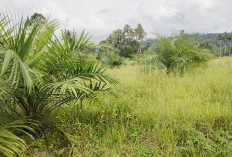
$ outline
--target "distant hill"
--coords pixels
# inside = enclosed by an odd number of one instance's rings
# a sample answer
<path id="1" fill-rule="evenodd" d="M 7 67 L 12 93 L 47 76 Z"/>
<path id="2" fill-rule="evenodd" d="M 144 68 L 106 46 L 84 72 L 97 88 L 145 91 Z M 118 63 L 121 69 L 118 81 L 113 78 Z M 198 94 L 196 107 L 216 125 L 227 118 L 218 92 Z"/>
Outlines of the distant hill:
<path id="1" fill-rule="evenodd" d="M 195 34 L 188 34 L 191 36 L 197 39 L 202 40 L 210 40 L 215 44 L 217 44 L 219 40 L 218 39 L 218 35 L 222 33 L 207 33 L 203 34 L 197 33 L 193 33 Z"/>
<path id="2" fill-rule="evenodd" d="M 191 36 L 192 36 L 192 37 L 197 39 L 198 40 L 210 40 L 215 44 L 219 43 L 218 42 L 218 35 L 221 33 L 207 33 L 203 34 L 199 33 L 195 33 L 191 34 L 187 34 Z M 158 42 L 159 40 L 156 38 L 150 38 L 144 41 L 144 45 L 147 45 L 148 43 L 153 44 Z"/>
<path id="3" fill-rule="evenodd" d="M 143 43 L 144 47 L 145 46 L 149 44 L 151 45 L 157 43 L 159 40 L 156 38 L 150 38 L 146 39 Z"/>

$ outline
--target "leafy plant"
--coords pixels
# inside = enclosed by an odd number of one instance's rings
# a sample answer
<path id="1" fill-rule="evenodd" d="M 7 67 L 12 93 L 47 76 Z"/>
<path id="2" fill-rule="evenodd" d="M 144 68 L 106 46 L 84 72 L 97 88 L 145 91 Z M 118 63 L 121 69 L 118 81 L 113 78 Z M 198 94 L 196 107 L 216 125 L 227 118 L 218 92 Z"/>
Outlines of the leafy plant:
<path id="1" fill-rule="evenodd" d="M 143 41 L 146 37 L 146 33 L 143 28 L 141 24 L 138 24 L 136 29 L 131 28 L 128 24 L 126 24 L 123 29 L 118 29 L 114 31 L 109 35 L 107 39 L 101 42 L 102 43 L 106 43 L 111 45 L 119 50 L 119 54 L 120 56 L 128 58 L 132 58 L 133 55 L 137 53 L 142 53 L 144 48 L 143 43 Z"/>
<path id="2" fill-rule="evenodd" d="M 139 65 L 140 63 L 140 65 L 154 69 L 164 68 L 164 67 L 163 63 L 159 60 L 159 56 L 156 54 L 155 54 L 153 49 L 151 47 L 149 50 L 145 51 L 145 53 L 139 56 L 137 56 L 137 61 Z"/>
<path id="3" fill-rule="evenodd" d="M 18 115 L 33 116 L 50 113 L 55 108 L 61 105 L 74 100 L 79 100 L 95 98 L 97 91 L 106 91 L 110 90 L 107 86 L 108 83 L 116 84 L 118 81 L 105 74 L 104 69 L 100 67 L 96 61 L 85 59 L 78 53 L 90 45 L 89 38 L 84 32 L 78 37 L 77 37 L 75 32 L 73 32 L 71 42 L 69 37 L 68 40 L 63 32 L 61 34 L 62 38 L 61 40 L 54 34 L 54 30 L 58 27 L 58 23 L 56 20 L 48 21 L 44 24 L 39 24 L 32 25 L 30 30 L 28 30 L 29 20 L 21 20 L 19 24 L 13 25 L 7 16 L 4 17 L 2 17 L 2 23 L 0 28 L 5 34 L 0 38 L 4 45 L 1 50 L 1 55 L 4 56 L 1 67 L 2 92 L 4 91 L 5 96 L 3 98 L 7 107 L 17 113 Z M 55 40 L 51 40 L 53 35 Z"/>
<path id="4" fill-rule="evenodd" d="M 118 55 L 120 54 L 113 52 L 109 52 L 111 53 L 105 53 L 99 54 L 98 60 L 99 58 L 101 62 L 106 65 L 110 66 L 111 68 L 117 66 L 121 66 L 119 65 L 123 64 L 123 62 L 124 58 L 120 56 Z"/>
<path id="5" fill-rule="evenodd" d="M 32 137 L 32 133 L 35 133 L 35 129 L 37 126 L 36 121 L 33 121 L 28 118 L 15 119 L 18 118 L 12 114 L 12 113 L 1 107 L 0 108 L 0 155 L 2 155 L 9 156 L 9 157 L 18 155 L 24 152 L 27 147 L 26 141 L 18 136 L 23 134 L 27 136 Z"/>
<path id="6" fill-rule="evenodd" d="M 119 50 L 119 55 L 125 57 L 130 58 L 140 49 L 140 45 L 139 44 L 136 40 L 132 40 L 130 43 L 130 45 L 124 45 L 122 44 L 118 46 L 118 48 L 120 51 Z"/>
<path id="7" fill-rule="evenodd" d="M 158 58 L 163 64 L 167 69 L 167 73 L 173 72 L 174 71 L 178 73 L 182 73 L 185 71 L 198 66 L 202 64 L 207 62 L 210 58 L 208 53 L 202 49 L 198 48 L 197 43 L 197 41 L 192 38 L 191 38 L 183 33 L 180 33 L 182 34 L 172 37 L 167 37 L 169 38 L 163 37 L 159 37 L 160 41 L 160 43 L 156 44 L 154 49 L 154 53 L 158 56 Z"/>

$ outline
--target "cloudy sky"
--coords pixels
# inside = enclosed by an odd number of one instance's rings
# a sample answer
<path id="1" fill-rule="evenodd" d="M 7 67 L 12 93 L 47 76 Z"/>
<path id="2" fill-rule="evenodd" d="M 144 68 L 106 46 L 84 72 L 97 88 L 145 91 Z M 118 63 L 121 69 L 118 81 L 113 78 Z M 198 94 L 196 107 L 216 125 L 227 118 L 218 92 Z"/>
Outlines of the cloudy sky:
<path id="1" fill-rule="evenodd" d="M 50 15 L 54 18 L 58 18 L 62 23 L 62 27 L 68 29 L 76 28 L 74 30 L 80 30 L 84 29 L 92 35 L 92 39 L 96 41 L 100 41 L 104 39 L 114 30 L 118 28 L 123 28 L 124 24 L 128 24 L 136 28 L 137 23 L 141 23 L 148 34 L 148 37 L 155 37 L 154 34 L 167 35 L 175 33 L 183 29 L 190 33 L 195 32 L 205 33 L 208 32 L 219 32 L 232 31 L 232 0 L 0 0 L 0 10 L 4 12 L 7 11 L 18 13 L 26 15 L 30 15 L 36 12 L 46 15 Z"/>

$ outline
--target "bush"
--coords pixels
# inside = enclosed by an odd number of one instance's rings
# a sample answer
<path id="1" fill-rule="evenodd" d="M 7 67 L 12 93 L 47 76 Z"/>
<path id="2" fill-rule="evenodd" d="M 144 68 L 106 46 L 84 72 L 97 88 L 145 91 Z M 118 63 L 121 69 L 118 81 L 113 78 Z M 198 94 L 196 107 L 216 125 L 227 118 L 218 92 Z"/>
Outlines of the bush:
<path id="1" fill-rule="evenodd" d="M 108 84 L 118 84 L 118 81 L 105 74 L 105 70 L 99 66 L 98 62 L 81 55 L 81 51 L 91 49 L 93 44 L 89 40 L 91 39 L 83 32 L 78 38 L 74 30 L 71 39 L 65 36 L 64 32 L 61 32 L 61 39 L 53 33 L 58 28 L 59 24 L 56 20 L 48 21 L 42 24 L 38 23 L 34 25 L 30 26 L 30 22 L 28 18 L 25 20 L 21 19 L 18 23 L 12 22 L 8 16 L 0 16 L 0 41 L 3 45 L 0 49 L 0 88 L 0 115 L 5 112 L 9 112 L 9 117 L 17 114 L 17 119 L 26 118 L 32 118 L 44 128 L 48 127 L 42 123 L 46 114 L 46 122 L 55 109 L 70 102 L 77 102 L 85 99 L 92 100 L 96 100 L 97 94 L 102 91 L 109 91 Z M 24 141 L 11 131 L 16 131 L 28 134 L 26 130 L 32 131 L 25 121 L 18 123 L 14 122 L 9 124 L 0 118 L 0 157 L 1 153 L 7 156 L 14 156 L 11 154 L 19 154 L 26 146 Z M 50 126 L 55 123 L 49 123 Z M 29 25 L 31 28 L 28 30 Z"/>
<path id="2" fill-rule="evenodd" d="M 139 48 L 139 43 L 137 41 L 133 40 L 129 45 L 119 45 L 118 48 L 120 50 L 119 55 L 123 57 L 130 58 L 134 55 L 133 54 L 137 53 Z"/>
<path id="3" fill-rule="evenodd" d="M 196 40 L 182 33 L 182 34 L 172 37 L 159 37 L 160 41 L 161 42 L 150 48 L 151 49 L 149 50 L 153 52 L 153 55 L 157 56 L 157 60 L 161 62 L 166 68 L 167 69 L 167 73 L 173 72 L 182 73 L 190 69 L 194 68 L 203 64 L 207 62 L 210 58 L 209 53 L 205 50 L 198 47 L 197 42 Z"/>
<path id="4" fill-rule="evenodd" d="M 123 62 L 124 58 L 118 55 L 120 54 L 113 52 L 110 53 L 105 53 L 99 54 L 98 58 L 102 63 L 111 67 L 111 68 L 117 66 L 121 66 L 119 65 L 123 64 Z"/>
<path id="5" fill-rule="evenodd" d="M 164 68 L 164 65 L 163 64 L 159 59 L 157 54 L 153 53 L 153 51 L 149 49 L 150 50 L 145 51 L 145 53 L 139 57 L 137 61 L 138 63 L 139 64 L 145 66 L 143 67 L 148 67 L 153 69 L 157 69 Z"/>

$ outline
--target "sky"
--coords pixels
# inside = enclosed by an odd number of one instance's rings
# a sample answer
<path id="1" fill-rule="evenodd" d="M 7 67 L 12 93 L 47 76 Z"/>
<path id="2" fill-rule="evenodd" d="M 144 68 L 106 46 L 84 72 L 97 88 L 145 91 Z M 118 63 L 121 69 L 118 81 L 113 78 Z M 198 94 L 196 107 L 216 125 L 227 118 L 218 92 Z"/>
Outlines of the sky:
<path id="1" fill-rule="evenodd" d="M 178 33 L 180 30 L 184 30 L 189 33 L 228 32 L 232 32 L 232 0 L 0 0 L 0 12 L 9 12 L 29 16 L 36 12 L 53 18 L 57 18 L 61 23 L 61 28 L 72 30 L 74 28 L 78 33 L 84 29 L 92 36 L 92 40 L 98 42 L 107 38 L 107 37 L 113 30 L 121 28 L 122 29 L 125 24 L 128 24 L 135 29 L 138 23 L 141 23 L 147 33 L 147 38 L 152 38 L 156 37 L 155 34 L 162 35 L 169 35 Z"/>

